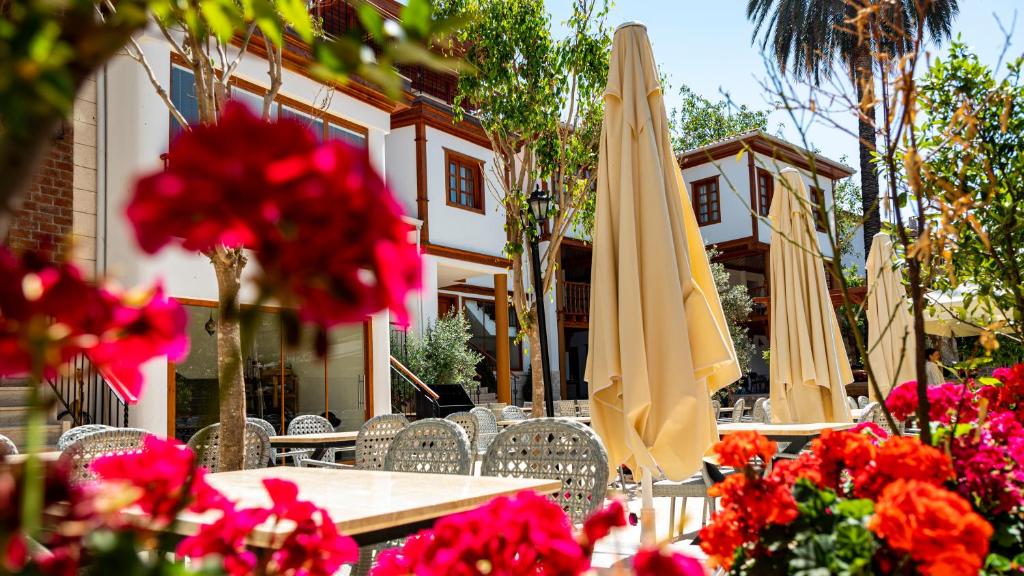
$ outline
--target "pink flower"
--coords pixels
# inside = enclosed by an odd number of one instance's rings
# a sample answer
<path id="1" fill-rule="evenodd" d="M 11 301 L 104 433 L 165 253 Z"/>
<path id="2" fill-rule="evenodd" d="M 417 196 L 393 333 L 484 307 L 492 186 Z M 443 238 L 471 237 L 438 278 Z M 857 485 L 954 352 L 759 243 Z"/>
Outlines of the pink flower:
<path id="1" fill-rule="evenodd" d="M 312 134 L 298 122 L 284 120 L 271 124 L 258 119 L 240 104 L 230 102 L 217 126 L 199 126 L 172 142 L 167 169 L 140 180 L 127 212 L 140 243 L 150 253 L 174 242 L 189 250 L 208 251 L 220 245 L 251 248 L 262 269 L 256 281 L 264 298 L 277 300 L 284 307 L 298 310 L 299 319 L 326 328 L 342 323 L 360 321 L 381 309 L 389 309 L 400 324 L 406 322 L 405 296 L 420 285 L 420 256 L 409 238 L 410 228 L 402 219 L 402 210 L 371 163 L 367 152 L 340 141 L 318 144 Z"/>
<path id="2" fill-rule="evenodd" d="M 275 573 L 284 576 L 331 576 L 337 572 L 342 565 L 355 562 L 358 558 L 358 547 L 352 539 L 339 533 L 332 519 L 326 510 L 315 509 L 310 515 L 300 520 L 296 519 L 297 525 L 271 556 L 271 563 L 276 569 Z"/>
<path id="3" fill-rule="evenodd" d="M 877 445 L 879 441 L 887 439 L 890 435 L 877 424 L 869 421 L 859 423 L 850 430 L 850 432 L 863 434 L 869 437 Z"/>
<path id="4" fill-rule="evenodd" d="M 704 576 L 706 572 L 698 560 L 674 551 L 655 548 L 645 548 L 638 551 L 632 562 L 635 576 Z"/>
<path id="5" fill-rule="evenodd" d="M 969 387 L 963 384 L 945 383 L 940 385 L 928 387 L 929 413 L 930 420 L 944 424 L 972 422 L 977 419 L 979 406 L 977 401 L 980 397 L 973 393 Z M 886 405 L 896 420 L 903 420 L 916 414 L 918 405 L 917 382 L 909 381 L 894 388 L 886 400 Z"/>
<path id="6" fill-rule="evenodd" d="M 182 540 L 177 546 L 176 553 L 181 558 L 201 559 L 210 556 L 220 557 L 225 572 L 232 576 L 246 576 L 255 572 L 257 561 L 256 555 L 245 547 L 246 539 L 253 529 L 269 517 L 269 511 L 261 509 L 244 509 L 239 511 L 225 510 L 222 516 L 214 523 L 202 526 L 199 532 Z"/>
<path id="7" fill-rule="evenodd" d="M 592 550 L 595 543 L 610 534 L 613 528 L 626 526 L 626 517 L 624 505 L 619 500 L 613 500 L 609 505 L 591 515 L 583 524 L 583 535 L 584 545 L 588 550 Z"/>
<path id="8" fill-rule="evenodd" d="M 402 548 L 385 551 L 371 574 L 375 576 L 394 576 L 414 574 L 418 576 L 477 576 L 485 565 L 491 574 L 506 576 L 548 575 L 571 576 L 581 574 L 589 568 L 589 559 L 573 536 L 571 524 L 562 509 L 547 498 L 531 492 L 523 492 L 513 497 L 496 498 L 478 509 L 440 519 L 434 527 L 410 538 Z"/>

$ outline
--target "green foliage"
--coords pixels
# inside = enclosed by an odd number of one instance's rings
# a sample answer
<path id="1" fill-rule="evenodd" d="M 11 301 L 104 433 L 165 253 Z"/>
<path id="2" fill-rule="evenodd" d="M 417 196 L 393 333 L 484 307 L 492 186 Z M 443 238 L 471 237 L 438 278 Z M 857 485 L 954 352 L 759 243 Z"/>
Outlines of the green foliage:
<path id="1" fill-rule="evenodd" d="M 482 360 L 482 356 L 468 347 L 471 336 L 469 323 L 461 312 L 457 313 L 451 312 L 425 329 L 424 334 L 420 337 L 410 335 L 406 347 L 406 357 L 400 360 L 417 376 L 428 385 L 437 384 L 461 384 L 472 392 L 479 384 L 475 379 L 476 365 Z"/>
<path id="2" fill-rule="evenodd" d="M 836 239 L 840 256 L 855 256 L 859 259 L 867 258 L 855 243 L 857 231 L 863 228 L 862 201 L 861 185 L 852 177 L 848 177 L 836 182 L 833 195 L 833 208 L 836 227 Z M 863 279 L 856 274 L 847 275 L 847 280 L 857 282 L 848 286 L 863 286 Z M 849 164 L 848 158 L 844 155 L 839 161 L 844 164 Z"/>
<path id="3" fill-rule="evenodd" d="M 671 136 L 674 149 L 678 151 L 690 150 L 745 132 L 756 130 L 765 131 L 767 127 L 768 110 L 753 110 L 744 105 L 737 108 L 731 107 L 729 102 L 725 100 L 714 102 L 695 92 L 686 85 L 682 85 L 679 91 L 680 104 L 673 108 L 670 117 Z"/>
<path id="4" fill-rule="evenodd" d="M 712 260 L 718 254 L 712 247 L 708 252 L 712 275 L 721 301 L 726 322 L 736 350 L 737 357 L 741 370 L 745 373 L 749 368 L 749 364 L 754 354 L 754 349 L 746 323 L 752 310 L 753 302 L 745 285 L 731 283 L 728 272 L 723 264 Z"/>
<path id="5" fill-rule="evenodd" d="M 1024 79 L 1021 74 L 1024 58 L 1018 58 L 1007 65 L 1005 76 L 999 78 L 958 40 L 951 45 L 945 57 L 935 62 L 919 84 L 919 105 L 925 117 L 917 155 L 926 160 L 919 174 L 912 171 L 907 178 L 937 208 L 925 216 L 928 228 L 941 242 L 941 252 L 946 261 L 945 274 L 935 280 L 940 288 L 967 281 L 977 286 L 977 296 L 991 299 L 997 308 L 1008 311 L 1008 324 L 1019 335 L 1024 335 L 1024 232 L 1024 117 Z"/>

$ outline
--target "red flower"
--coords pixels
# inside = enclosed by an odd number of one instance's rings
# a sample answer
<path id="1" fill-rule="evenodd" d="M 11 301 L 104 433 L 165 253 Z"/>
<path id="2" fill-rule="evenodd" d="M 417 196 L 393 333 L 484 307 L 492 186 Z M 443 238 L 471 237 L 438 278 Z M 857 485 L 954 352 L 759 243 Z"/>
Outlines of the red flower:
<path id="1" fill-rule="evenodd" d="M 219 557 L 226 573 L 232 576 L 246 576 L 254 573 L 257 561 L 256 555 L 245 547 L 246 539 L 253 529 L 269 518 L 269 511 L 260 509 L 245 509 L 237 511 L 226 509 L 220 518 L 211 524 L 203 525 L 197 534 L 184 538 L 176 548 L 177 555 L 182 558 L 201 559 L 210 556 Z"/>
<path id="2" fill-rule="evenodd" d="M 841 489 L 842 473 L 847 470 L 854 477 L 860 470 L 872 464 L 876 453 L 876 448 L 870 438 L 861 434 L 842 431 L 824 430 L 820 437 L 813 441 L 813 450 L 821 462 L 820 471 L 822 484 L 840 493 L 845 492 Z"/>
<path id="3" fill-rule="evenodd" d="M 699 561 L 675 551 L 656 548 L 646 548 L 638 551 L 632 562 L 635 576 L 704 576 L 705 572 Z"/>
<path id="4" fill-rule="evenodd" d="M 275 299 L 285 307 L 296 308 L 302 320 L 325 327 L 360 320 L 382 309 L 390 309 L 398 323 L 406 322 L 405 296 L 420 284 L 420 256 L 409 238 L 410 228 L 402 219 L 402 210 L 371 163 L 367 151 L 337 140 L 318 145 L 312 134 L 298 122 L 287 120 L 271 123 L 262 122 L 240 104 L 229 103 L 217 126 L 199 126 L 173 141 L 166 170 L 141 179 L 127 212 L 142 248 L 151 253 L 173 242 L 189 250 L 207 251 L 222 245 L 251 248 L 262 269 L 257 281 L 264 299 Z"/>
<path id="5" fill-rule="evenodd" d="M 715 513 L 711 520 L 700 532 L 700 547 L 709 557 L 710 565 L 719 566 L 727 570 L 731 569 L 735 556 L 736 550 L 749 542 L 746 527 L 747 523 L 743 515 L 733 508 L 727 508 Z"/>
<path id="6" fill-rule="evenodd" d="M 135 490 L 136 497 L 132 504 L 138 506 L 143 512 L 152 516 L 157 523 L 163 525 L 173 520 L 173 513 L 182 506 L 184 498 L 186 504 L 193 501 L 193 494 L 204 494 L 203 503 L 221 502 L 210 497 L 210 493 L 215 491 L 206 484 L 203 469 L 196 467 L 196 454 L 174 439 L 161 439 L 155 436 L 148 436 L 144 439 L 143 450 L 137 453 L 123 454 L 100 457 L 90 465 L 99 480 L 104 481 L 103 488 L 122 492 L 126 487 Z"/>
<path id="7" fill-rule="evenodd" d="M 946 383 L 936 386 L 929 386 L 927 394 L 929 403 L 929 419 L 943 424 L 972 422 L 977 419 L 979 406 L 977 401 L 981 398 L 973 393 L 967 385 L 954 383 Z M 917 382 L 911 381 L 901 384 L 892 390 L 886 400 L 886 406 L 896 420 L 903 420 L 916 414 L 918 403 Z"/>
<path id="8" fill-rule="evenodd" d="M 304 519 L 296 520 L 296 527 L 284 540 L 271 557 L 271 563 L 276 569 L 274 573 L 284 576 L 333 576 L 343 564 L 355 562 L 358 558 L 358 547 L 352 539 L 338 533 L 335 524 L 326 510 L 314 508 L 313 512 Z"/>
<path id="9" fill-rule="evenodd" d="M 571 524 L 562 509 L 547 498 L 531 492 L 523 492 L 513 497 L 497 498 L 476 510 L 443 518 L 432 528 L 410 538 L 402 548 L 385 551 L 378 558 L 378 562 L 371 574 L 375 576 L 476 576 L 484 572 L 504 576 L 550 575 L 571 576 L 582 574 L 589 568 L 589 560 L 573 536 Z"/>
<path id="10" fill-rule="evenodd" d="M 940 450 L 922 443 L 916 438 L 895 436 L 889 439 L 880 446 L 874 464 L 861 468 L 854 476 L 854 494 L 859 497 L 873 499 L 889 484 L 897 479 L 915 480 L 939 486 L 952 479 L 954 474 L 950 458 Z"/>
<path id="11" fill-rule="evenodd" d="M 875 514 L 869 521 L 868 527 L 888 544 L 893 551 L 907 555 L 916 563 L 918 574 L 946 576 L 975 574 L 979 571 L 987 554 L 992 528 L 982 517 L 973 511 L 969 503 L 957 494 L 925 482 L 898 479 L 885 488 L 875 506 Z"/>
<path id="12" fill-rule="evenodd" d="M 718 456 L 720 465 L 738 468 L 746 467 L 755 456 L 759 457 L 763 463 L 769 463 L 777 451 L 777 444 L 756 432 L 740 432 L 727 435 L 712 448 Z"/>
<path id="13" fill-rule="evenodd" d="M 610 534 L 613 528 L 622 527 L 626 525 L 626 518 L 625 509 L 622 503 L 617 500 L 613 500 L 609 505 L 590 516 L 583 524 L 583 535 L 584 545 L 588 550 L 592 550 L 594 544 L 605 537 Z"/>
<path id="14" fill-rule="evenodd" d="M 62 363 L 81 353 L 88 355 L 98 370 L 108 379 L 126 402 L 133 405 L 137 400 L 143 384 L 139 366 L 152 358 L 166 354 L 172 360 L 180 360 L 187 353 L 186 312 L 176 302 L 165 297 L 159 285 L 147 291 L 123 293 L 111 287 L 99 287 L 84 280 L 79 269 L 70 263 L 49 264 L 41 254 L 27 252 L 19 259 L 5 249 L 0 247 L 0 278 L 5 279 L 0 288 L 0 375 L 20 375 L 32 372 L 34 350 L 40 350 L 44 376 L 51 376 Z"/>

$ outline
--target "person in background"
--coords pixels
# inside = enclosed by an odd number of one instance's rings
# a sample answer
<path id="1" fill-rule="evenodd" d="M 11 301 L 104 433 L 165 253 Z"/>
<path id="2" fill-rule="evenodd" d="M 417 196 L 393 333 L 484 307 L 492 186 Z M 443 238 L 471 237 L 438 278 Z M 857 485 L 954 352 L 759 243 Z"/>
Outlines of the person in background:
<path id="1" fill-rule="evenodd" d="M 928 385 L 933 386 L 943 384 L 946 380 L 944 376 L 940 365 L 941 361 L 941 354 L 936 348 L 927 348 L 925 352 L 926 360 L 925 365 Z"/>

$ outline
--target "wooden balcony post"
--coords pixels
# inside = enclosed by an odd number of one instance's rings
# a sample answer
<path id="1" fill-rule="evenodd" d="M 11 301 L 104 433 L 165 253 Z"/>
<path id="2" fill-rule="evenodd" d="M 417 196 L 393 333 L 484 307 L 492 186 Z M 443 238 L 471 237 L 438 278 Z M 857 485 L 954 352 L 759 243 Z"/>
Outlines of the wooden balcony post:
<path id="1" fill-rule="evenodd" d="M 507 274 L 494 274 L 496 353 L 497 402 L 511 404 L 511 383 L 509 328 Z"/>

